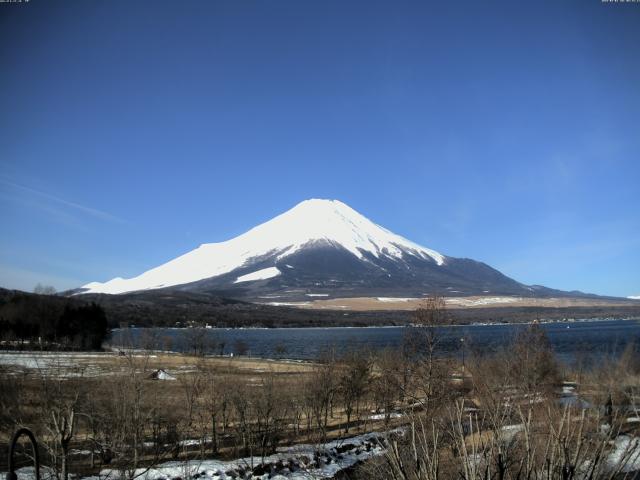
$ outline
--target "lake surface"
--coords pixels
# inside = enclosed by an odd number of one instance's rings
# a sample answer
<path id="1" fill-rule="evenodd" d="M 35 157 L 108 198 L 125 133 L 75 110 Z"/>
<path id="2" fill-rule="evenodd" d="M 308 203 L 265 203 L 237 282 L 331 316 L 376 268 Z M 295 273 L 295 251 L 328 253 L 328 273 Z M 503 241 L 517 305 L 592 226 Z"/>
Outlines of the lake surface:
<path id="1" fill-rule="evenodd" d="M 230 329 L 165 329 L 161 328 L 143 329 L 133 328 L 113 331 L 111 342 L 114 346 L 131 344 L 135 347 L 150 347 L 181 352 L 190 350 L 195 338 L 210 354 L 220 354 L 222 347 L 225 354 L 244 352 L 249 355 L 257 357 L 308 360 L 316 359 L 322 352 L 332 348 L 339 354 L 348 350 L 362 348 L 379 349 L 399 347 L 407 334 L 411 334 L 411 327 L 383 327 L 353 328 L 335 327 L 331 328 Z M 542 324 L 556 353 L 564 362 L 572 362 L 586 355 L 601 358 L 608 356 L 618 356 L 628 344 L 640 345 L 640 320 L 604 320 L 592 321 Z M 458 356 L 462 354 L 463 348 L 467 354 L 472 350 L 488 353 L 508 344 L 526 325 L 473 325 L 442 327 L 438 329 L 441 337 L 440 348 L 447 353 Z"/>

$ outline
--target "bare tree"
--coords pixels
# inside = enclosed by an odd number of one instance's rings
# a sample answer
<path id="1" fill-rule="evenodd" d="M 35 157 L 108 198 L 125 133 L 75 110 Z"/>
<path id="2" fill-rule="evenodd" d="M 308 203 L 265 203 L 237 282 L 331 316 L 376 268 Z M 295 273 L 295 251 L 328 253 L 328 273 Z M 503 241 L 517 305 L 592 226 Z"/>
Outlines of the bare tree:
<path id="1" fill-rule="evenodd" d="M 187 352 L 188 352 L 195 356 L 203 356 L 207 353 L 214 350 L 214 346 L 210 340 L 207 329 L 201 328 L 185 328 L 183 334 L 183 339 Z"/>
<path id="2" fill-rule="evenodd" d="M 413 339 L 413 348 L 415 352 L 425 354 L 432 360 L 440 340 L 437 329 L 451 321 L 446 309 L 446 303 L 443 297 L 434 295 L 426 298 L 422 301 L 420 305 L 413 313 L 413 325 L 418 328 L 412 330 L 410 339 Z"/>
<path id="3" fill-rule="evenodd" d="M 433 295 L 424 299 L 413 315 L 413 325 L 407 333 L 404 340 L 402 357 L 404 364 L 402 368 L 403 382 L 402 387 L 403 395 L 410 397 L 414 403 L 419 403 L 423 409 L 427 410 L 445 394 L 447 384 L 451 371 L 451 366 L 449 362 L 438 357 L 438 350 L 441 339 L 439 328 L 452 321 L 446 309 L 446 303 L 443 297 Z"/>
<path id="4" fill-rule="evenodd" d="M 243 356 L 248 354 L 249 348 L 247 344 L 244 340 L 240 339 L 237 339 L 234 343 L 234 352 L 236 355 Z"/>
<path id="5" fill-rule="evenodd" d="M 68 480 L 69 473 L 70 444 L 76 433 L 78 407 L 86 393 L 81 370 L 79 379 L 65 377 L 62 363 L 57 362 L 57 365 L 44 367 L 39 370 L 39 386 L 42 397 L 42 408 L 43 420 L 40 425 L 43 429 L 40 436 L 52 462 L 56 474 L 60 480 Z"/>
<path id="6" fill-rule="evenodd" d="M 149 365 L 150 357 L 149 352 L 140 354 L 130 351 L 120 358 L 124 369 L 123 374 L 102 386 L 108 390 L 103 397 L 103 408 L 102 415 L 97 421 L 107 460 L 118 470 L 121 478 L 131 480 L 141 475 L 160 461 L 167 453 L 166 449 L 156 448 L 151 457 L 145 457 L 145 437 L 150 426 L 157 425 L 160 419 L 158 402 L 159 398 L 150 391 L 153 380 L 147 380 L 150 374 Z M 144 464 L 143 472 L 135 471 Z"/>
<path id="7" fill-rule="evenodd" d="M 371 374 L 371 361 L 368 353 L 361 351 L 350 351 L 342 358 L 339 381 L 339 391 L 346 417 L 345 433 L 349 432 L 350 425 L 354 411 L 357 417 L 359 414 L 360 403 L 365 393 L 369 383 Z"/>
<path id="8" fill-rule="evenodd" d="M 33 292 L 37 294 L 44 295 L 55 295 L 57 292 L 55 288 L 55 287 L 48 285 L 44 285 L 40 283 L 38 283 L 34 288 Z"/>
<path id="9" fill-rule="evenodd" d="M 230 400 L 234 386 L 224 377 L 218 374 L 215 368 L 209 365 L 203 365 L 201 372 L 202 376 L 201 385 L 201 425 L 203 433 L 202 440 L 202 446 L 204 446 L 205 432 L 211 435 L 211 453 L 215 455 L 219 452 L 219 440 L 220 434 L 226 432 L 228 427 L 230 404 Z"/>
<path id="10" fill-rule="evenodd" d="M 326 442 L 327 429 L 329 418 L 337 388 L 337 381 L 334 370 L 335 360 L 332 352 L 327 352 L 322 355 L 319 363 L 309 377 L 306 384 L 307 400 L 313 420 L 320 433 L 320 441 Z"/>
<path id="11" fill-rule="evenodd" d="M 401 375 L 402 361 L 395 351 L 389 349 L 385 349 L 377 355 L 374 368 L 374 375 L 372 388 L 376 406 L 376 410 L 384 413 L 385 423 L 388 423 L 395 408 L 396 403 L 401 397 Z"/>
<path id="12" fill-rule="evenodd" d="M 252 455 L 252 449 L 253 443 L 250 414 L 250 400 L 249 402 L 250 393 L 248 387 L 243 383 L 237 382 L 232 386 L 231 403 L 235 417 L 236 427 L 236 453 L 238 453 L 238 447 L 241 446 L 243 456 Z"/>
<path id="13" fill-rule="evenodd" d="M 285 400 L 284 395 L 273 374 L 270 374 L 263 378 L 260 394 L 256 395 L 253 400 L 253 408 L 256 425 L 255 426 L 258 446 L 259 446 L 262 462 L 264 462 L 264 457 L 270 453 L 274 452 L 283 430 L 288 412 L 288 402 Z"/>
<path id="14" fill-rule="evenodd" d="M 510 373 L 513 383 L 519 387 L 524 394 L 529 396 L 532 401 L 552 389 L 557 383 L 560 376 L 556 359 L 547 336 L 541 326 L 537 324 L 533 324 L 520 331 L 509 349 L 510 357 L 516 360 L 511 363 Z"/>

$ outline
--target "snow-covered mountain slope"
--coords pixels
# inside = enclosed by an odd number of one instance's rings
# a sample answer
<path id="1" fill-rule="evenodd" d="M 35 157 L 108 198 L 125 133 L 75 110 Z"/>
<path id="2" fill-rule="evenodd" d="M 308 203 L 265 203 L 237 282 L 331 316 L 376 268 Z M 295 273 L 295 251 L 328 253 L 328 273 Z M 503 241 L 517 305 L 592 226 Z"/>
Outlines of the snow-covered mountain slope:
<path id="1" fill-rule="evenodd" d="M 349 253 L 353 259 L 382 271 L 386 270 L 383 264 L 401 262 L 404 266 L 413 263 L 427 263 L 436 267 L 444 267 L 449 259 L 433 250 L 421 246 L 393 233 L 369 220 L 342 202 L 335 200 L 311 199 L 300 203 L 290 210 L 264 223 L 233 239 L 219 243 L 204 244 L 190 252 L 131 279 L 116 278 L 105 283 L 93 282 L 83 286 L 82 293 L 102 293 L 117 294 L 127 292 L 163 288 L 193 283 L 226 275 L 237 270 L 242 270 L 241 274 L 225 280 L 225 284 L 240 284 L 279 277 L 283 270 L 294 270 L 286 261 L 289 257 L 299 257 L 302 251 L 319 247 L 327 247 Z"/>
<path id="2" fill-rule="evenodd" d="M 233 239 L 219 243 L 204 244 L 188 253 L 130 279 L 117 278 L 104 283 L 92 282 L 72 293 L 97 293 L 118 294 L 131 292 L 186 293 L 213 295 L 256 302 L 301 302 L 320 296 L 326 299 L 348 297 L 386 297 L 415 298 L 430 294 L 461 296 L 576 297 L 589 296 L 580 292 L 564 292 L 536 285 L 523 285 L 486 264 L 470 259 L 446 256 L 410 241 L 374 223 L 340 201 L 312 199 L 300 203 L 290 210 Z"/>

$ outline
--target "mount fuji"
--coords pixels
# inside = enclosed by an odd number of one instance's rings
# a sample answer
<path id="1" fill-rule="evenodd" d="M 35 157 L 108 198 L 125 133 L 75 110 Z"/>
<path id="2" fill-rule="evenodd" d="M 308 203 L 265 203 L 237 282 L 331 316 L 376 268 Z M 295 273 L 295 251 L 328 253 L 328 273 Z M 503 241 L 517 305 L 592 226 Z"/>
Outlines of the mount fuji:
<path id="1" fill-rule="evenodd" d="M 313 297 L 401 296 L 416 297 L 432 294 L 453 296 L 482 295 L 554 296 L 570 294 L 537 286 L 523 285 L 485 264 L 471 259 L 449 257 L 399 236 L 374 223 L 345 204 L 336 200 L 311 199 L 302 202 L 286 212 L 228 241 L 202 245 L 194 250 L 130 279 L 116 278 L 104 283 L 92 282 L 78 289 L 76 293 L 99 293 L 114 294 L 163 289 L 197 292 L 212 292 L 231 297 L 259 301 L 270 299 L 298 300 Z"/>

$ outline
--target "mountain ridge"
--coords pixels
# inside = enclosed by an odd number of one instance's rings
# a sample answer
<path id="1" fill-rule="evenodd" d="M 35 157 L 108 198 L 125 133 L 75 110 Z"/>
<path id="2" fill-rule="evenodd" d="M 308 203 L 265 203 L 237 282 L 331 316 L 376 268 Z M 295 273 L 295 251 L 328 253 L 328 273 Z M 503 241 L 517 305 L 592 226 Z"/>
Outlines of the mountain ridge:
<path id="1" fill-rule="evenodd" d="M 475 295 L 558 296 L 586 296 L 581 292 L 565 292 L 544 287 L 523 285 L 484 263 L 472 259 L 451 257 L 411 241 L 380 226 L 338 200 L 310 199 L 230 240 L 217 243 L 206 243 L 189 252 L 130 279 L 116 278 L 104 283 L 90 282 L 74 292 L 118 294 L 152 290 L 171 289 L 186 291 L 215 291 L 231 297 L 259 301 L 269 298 L 296 300 L 310 296 L 336 297 L 385 296 L 406 296 L 420 297 L 433 294 L 448 296 Z"/>

